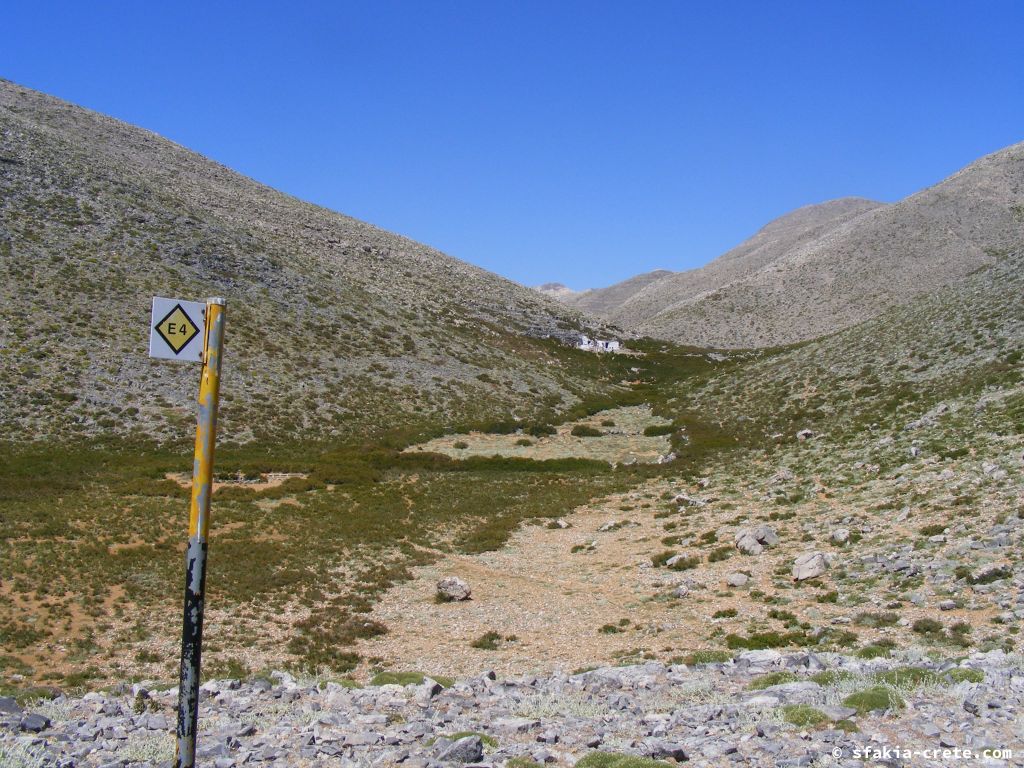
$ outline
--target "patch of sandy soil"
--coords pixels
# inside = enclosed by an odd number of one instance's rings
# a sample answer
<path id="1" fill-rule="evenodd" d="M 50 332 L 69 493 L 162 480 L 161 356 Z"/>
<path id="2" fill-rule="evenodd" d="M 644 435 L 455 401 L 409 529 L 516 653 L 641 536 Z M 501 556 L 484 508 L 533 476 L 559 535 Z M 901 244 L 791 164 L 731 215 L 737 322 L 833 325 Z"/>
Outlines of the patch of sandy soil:
<path id="1" fill-rule="evenodd" d="M 782 621 L 769 615 L 781 606 L 807 627 L 853 629 L 858 636 L 851 650 L 884 637 L 902 644 L 919 637 L 907 631 L 911 621 L 938 615 L 937 599 L 923 607 L 904 602 L 895 610 L 906 626 L 869 627 L 850 622 L 861 611 L 884 611 L 891 596 L 880 581 L 842 578 L 830 571 L 820 578 L 794 586 L 789 575 L 795 557 L 808 551 L 825 550 L 847 565 L 865 551 L 859 547 L 837 549 L 822 545 L 830 526 L 811 501 L 796 507 L 791 518 L 769 522 L 782 541 L 754 557 L 734 550 L 734 534 L 740 527 L 765 523 L 768 510 L 779 508 L 755 493 L 735 494 L 731 503 L 692 507 L 663 500 L 665 492 L 714 496 L 713 490 L 657 479 L 629 491 L 584 505 L 563 518 L 571 527 L 563 529 L 531 524 L 516 531 L 502 550 L 475 555 L 446 555 L 433 564 L 415 570 L 413 579 L 395 586 L 381 598 L 370 616 L 389 627 L 386 635 L 360 642 L 358 650 L 371 665 L 464 677 L 489 668 L 504 674 L 549 673 L 648 657 L 666 661 L 700 648 L 727 649 L 726 634 L 786 630 Z M 471 601 L 439 604 L 435 599 L 436 581 L 450 574 L 464 579 L 473 588 Z M 965 621 L 983 627 L 994 614 L 994 606 L 983 602 L 942 613 L 943 622 Z M 702 560 L 696 568 L 680 571 L 652 567 L 651 556 L 668 549 Z M 491 651 L 472 647 L 472 643 L 488 632 L 516 638 Z M 860 607 L 817 600 L 837 588 Z M 725 578 L 734 571 L 746 572 L 750 581 L 741 588 L 729 587 Z M 853 511 L 833 499 L 830 514 L 840 518 Z M 665 544 L 667 522 L 684 541 Z M 808 541 L 807 524 L 815 525 L 817 542 Z M 724 549 L 726 558 L 710 561 L 709 554 Z M 679 584 L 688 587 L 685 597 L 673 595 Z M 610 522 L 620 524 L 611 530 L 599 530 Z"/>
<path id="2" fill-rule="evenodd" d="M 417 569 L 415 578 L 392 589 L 380 600 L 371 617 L 387 624 L 390 633 L 361 643 L 361 654 L 391 668 L 415 668 L 438 674 L 465 675 L 487 668 L 508 673 L 568 671 L 587 665 L 610 663 L 643 649 L 663 653 L 674 648 L 701 646 L 708 627 L 701 613 L 676 600 L 651 600 L 655 595 L 667 595 L 680 582 L 713 587 L 731 567 L 729 563 L 713 564 L 698 571 L 674 572 L 650 567 L 650 553 L 661 550 L 662 522 L 653 517 L 659 507 L 623 512 L 618 507 L 637 503 L 666 489 L 663 484 L 652 484 L 581 508 L 563 519 L 573 527 L 562 529 L 528 525 L 517 531 L 502 550 L 470 556 L 450 555 L 433 565 Z M 455 575 L 469 582 L 474 593 L 471 601 L 438 604 L 434 599 L 436 580 L 447 575 Z M 470 644 L 489 630 L 517 639 L 494 652 L 473 648 Z M 612 521 L 630 521 L 616 531 L 600 532 L 599 528 Z M 617 626 L 626 618 L 629 622 L 620 632 L 604 633 L 599 629 L 607 624 Z M 596 541 L 595 551 L 572 553 L 573 547 Z"/>
<path id="3" fill-rule="evenodd" d="M 212 487 L 214 492 L 223 487 L 242 487 L 256 491 L 262 491 L 280 486 L 290 478 L 300 478 L 305 479 L 309 475 L 302 473 L 267 473 L 261 475 L 259 482 L 245 479 L 231 480 L 214 480 Z M 174 482 L 183 488 L 190 489 L 192 484 L 192 475 L 188 473 L 166 473 L 165 478 Z"/>

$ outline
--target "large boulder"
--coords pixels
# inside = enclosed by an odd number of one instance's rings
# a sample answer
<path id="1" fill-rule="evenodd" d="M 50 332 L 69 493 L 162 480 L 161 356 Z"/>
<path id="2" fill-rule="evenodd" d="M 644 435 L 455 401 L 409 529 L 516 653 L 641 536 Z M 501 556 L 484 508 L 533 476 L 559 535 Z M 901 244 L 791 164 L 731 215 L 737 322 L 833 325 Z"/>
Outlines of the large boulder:
<path id="1" fill-rule="evenodd" d="M 825 573 L 829 567 L 830 563 L 827 555 L 818 551 L 801 554 L 795 559 L 792 570 L 792 576 L 794 581 L 802 581 L 815 578 Z"/>
<path id="2" fill-rule="evenodd" d="M 761 525 L 756 527 L 739 529 L 734 537 L 735 545 L 737 549 L 745 554 L 756 555 L 761 553 L 767 547 L 776 545 L 779 541 L 778 537 L 769 525 Z"/>
<path id="3" fill-rule="evenodd" d="M 729 586 L 736 587 L 741 587 L 746 585 L 750 579 L 749 575 L 743 572 L 737 571 L 728 573 L 726 577 L 726 582 Z"/>
<path id="4" fill-rule="evenodd" d="M 438 581 L 436 587 L 439 598 L 444 601 L 449 602 L 470 600 L 471 596 L 471 588 L 466 582 L 459 578 L 454 576 L 446 576 Z"/>

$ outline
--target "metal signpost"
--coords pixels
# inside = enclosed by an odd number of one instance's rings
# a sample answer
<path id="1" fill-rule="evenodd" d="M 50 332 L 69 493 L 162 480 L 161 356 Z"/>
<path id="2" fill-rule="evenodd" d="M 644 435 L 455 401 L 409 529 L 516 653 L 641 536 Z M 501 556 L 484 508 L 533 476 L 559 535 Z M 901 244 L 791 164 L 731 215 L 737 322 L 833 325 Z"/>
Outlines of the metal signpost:
<path id="1" fill-rule="evenodd" d="M 176 739 L 175 768 L 194 768 L 196 754 L 201 656 L 210 502 L 225 318 L 225 299 L 212 297 L 204 303 L 153 297 L 149 356 L 166 359 L 202 362 L 189 524 L 189 536 L 186 558 L 185 590 Z"/>

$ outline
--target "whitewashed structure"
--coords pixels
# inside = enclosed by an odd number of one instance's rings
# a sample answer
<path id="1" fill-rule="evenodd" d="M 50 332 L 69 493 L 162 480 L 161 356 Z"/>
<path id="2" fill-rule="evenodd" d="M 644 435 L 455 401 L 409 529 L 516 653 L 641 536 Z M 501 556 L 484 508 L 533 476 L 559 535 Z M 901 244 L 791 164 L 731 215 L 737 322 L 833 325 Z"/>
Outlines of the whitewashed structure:
<path id="1" fill-rule="evenodd" d="M 585 335 L 581 335 L 577 347 L 582 350 L 601 352 L 618 352 L 621 348 L 621 343 L 617 340 L 610 340 L 592 339 Z"/>

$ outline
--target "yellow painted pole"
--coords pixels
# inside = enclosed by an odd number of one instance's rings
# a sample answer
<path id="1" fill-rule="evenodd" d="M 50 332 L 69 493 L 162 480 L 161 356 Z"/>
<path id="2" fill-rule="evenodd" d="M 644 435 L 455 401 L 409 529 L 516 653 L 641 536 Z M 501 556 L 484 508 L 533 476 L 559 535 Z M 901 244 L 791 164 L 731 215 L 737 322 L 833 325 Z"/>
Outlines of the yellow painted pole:
<path id="1" fill-rule="evenodd" d="M 198 411 L 189 524 L 189 538 L 186 556 L 186 572 L 175 764 L 176 768 L 194 768 L 196 752 L 202 636 L 205 595 L 206 567 L 213 471 L 225 314 L 225 299 L 211 297 L 206 304 L 203 364 L 198 401 Z"/>

